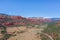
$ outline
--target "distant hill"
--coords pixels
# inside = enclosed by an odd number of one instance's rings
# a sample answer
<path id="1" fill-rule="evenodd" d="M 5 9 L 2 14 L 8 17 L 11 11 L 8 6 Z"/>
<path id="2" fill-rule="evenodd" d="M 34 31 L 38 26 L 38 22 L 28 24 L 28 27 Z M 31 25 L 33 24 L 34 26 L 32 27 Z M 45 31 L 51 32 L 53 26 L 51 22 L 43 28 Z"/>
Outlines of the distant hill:
<path id="1" fill-rule="evenodd" d="M 60 20 L 60 18 L 49 18 L 52 20 Z"/>
<path id="2" fill-rule="evenodd" d="M 0 13 L 0 16 L 9 16 L 9 15 L 2 13 Z"/>
<path id="3" fill-rule="evenodd" d="M 45 22 L 55 22 L 59 20 L 60 20 L 60 18 L 49 18 L 37 17 L 31 17 L 27 18 L 20 16 L 13 16 L 1 13 L 0 14 L 0 24 L 2 24 L 8 26 L 12 26 L 23 25 L 27 25 L 34 24 L 39 25 Z"/>
<path id="4" fill-rule="evenodd" d="M 29 21 L 25 18 L 21 16 L 13 16 L 5 14 L 0 13 L 0 24 L 2 24 L 6 26 L 14 26 L 21 25 L 25 25 L 29 22 L 26 21 Z"/>

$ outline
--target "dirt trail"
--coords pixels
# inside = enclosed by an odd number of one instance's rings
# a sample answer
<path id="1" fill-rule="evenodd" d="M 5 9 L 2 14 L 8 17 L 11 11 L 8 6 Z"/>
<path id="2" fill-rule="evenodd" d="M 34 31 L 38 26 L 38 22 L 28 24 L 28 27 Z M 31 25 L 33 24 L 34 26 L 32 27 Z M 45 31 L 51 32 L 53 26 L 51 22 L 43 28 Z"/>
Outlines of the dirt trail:
<path id="1" fill-rule="evenodd" d="M 9 38 L 8 40 L 42 40 L 39 38 L 37 38 L 37 36 L 35 32 L 36 29 L 32 29 L 34 28 L 30 29 L 27 29 L 27 31 L 23 33 L 17 34 L 17 36 Z"/>

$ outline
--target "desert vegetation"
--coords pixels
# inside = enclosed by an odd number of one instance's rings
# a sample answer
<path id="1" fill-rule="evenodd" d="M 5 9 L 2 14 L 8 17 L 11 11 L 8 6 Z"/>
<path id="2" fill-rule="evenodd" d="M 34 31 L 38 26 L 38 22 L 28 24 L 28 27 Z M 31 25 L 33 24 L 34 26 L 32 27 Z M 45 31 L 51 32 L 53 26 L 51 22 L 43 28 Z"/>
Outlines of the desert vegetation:
<path id="1" fill-rule="evenodd" d="M 43 32 L 48 34 L 53 37 L 54 40 L 60 40 L 60 34 L 59 36 L 60 32 L 59 29 L 60 31 L 60 27 L 55 25 L 57 24 L 55 23 L 49 23 L 47 28 L 46 29 L 45 28 Z M 43 38 L 42 37 L 42 39 L 43 39 Z"/>

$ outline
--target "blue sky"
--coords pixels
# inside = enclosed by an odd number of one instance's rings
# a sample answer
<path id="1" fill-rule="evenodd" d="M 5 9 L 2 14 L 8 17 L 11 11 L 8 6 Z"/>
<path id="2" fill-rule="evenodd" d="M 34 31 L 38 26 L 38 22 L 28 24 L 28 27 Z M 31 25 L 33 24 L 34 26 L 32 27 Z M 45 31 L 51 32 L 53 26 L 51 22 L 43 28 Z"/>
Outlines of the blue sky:
<path id="1" fill-rule="evenodd" d="M 60 17 L 60 0 L 0 0 L 0 13 L 3 13 L 11 15 L 17 15 L 27 17 Z"/>

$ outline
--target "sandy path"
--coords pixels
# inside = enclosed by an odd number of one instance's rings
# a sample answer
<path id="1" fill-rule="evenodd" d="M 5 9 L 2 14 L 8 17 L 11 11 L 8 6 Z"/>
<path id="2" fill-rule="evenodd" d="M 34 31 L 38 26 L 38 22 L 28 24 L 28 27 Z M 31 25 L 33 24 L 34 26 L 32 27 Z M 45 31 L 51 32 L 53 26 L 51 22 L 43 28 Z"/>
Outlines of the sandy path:
<path id="1" fill-rule="evenodd" d="M 42 40 L 38 38 L 37 37 L 34 31 L 36 30 L 34 29 L 28 29 L 27 31 L 23 33 L 17 34 L 17 36 L 9 38 L 8 40 Z"/>

